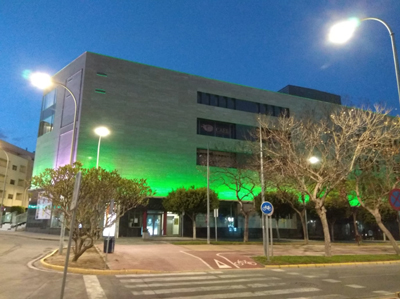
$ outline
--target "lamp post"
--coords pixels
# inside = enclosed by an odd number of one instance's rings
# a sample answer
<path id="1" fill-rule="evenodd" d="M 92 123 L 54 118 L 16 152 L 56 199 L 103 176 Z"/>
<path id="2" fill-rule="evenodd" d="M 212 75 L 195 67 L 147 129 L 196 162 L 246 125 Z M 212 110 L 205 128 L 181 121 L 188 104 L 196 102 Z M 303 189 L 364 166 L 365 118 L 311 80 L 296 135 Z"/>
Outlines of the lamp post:
<path id="1" fill-rule="evenodd" d="M 394 34 L 388 24 L 382 20 L 377 18 L 373 18 L 367 17 L 369 18 L 364 18 L 360 20 L 356 18 L 352 18 L 346 21 L 341 22 L 333 26 L 330 31 L 329 36 L 329 40 L 332 42 L 342 44 L 340 43 L 344 43 L 350 39 L 355 31 L 362 21 L 366 21 L 370 20 L 379 22 L 385 26 L 389 33 L 391 40 L 393 56 L 395 69 L 397 86 L 399 101 L 400 103 L 400 81 L 399 66 Z"/>
<path id="2" fill-rule="evenodd" d="M 109 135 L 110 133 L 109 129 L 105 127 L 101 126 L 103 127 L 97 127 L 94 131 L 99 137 L 97 153 L 96 169 L 98 168 L 99 162 L 100 150 L 101 138 Z"/>
<path id="3" fill-rule="evenodd" d="M 65 85 L 61 83 L 53 81 L 49 75 L 44 73 L 37 72 L 30 75 L 30 80 L 32 85 L 40 89 L 44 90 L 54 85 L 60 86 L 69 92 L 69 93 L 73 99 L 74 103 L 74 115 L 72 131 L 72 138 L 71 142 L 70 155 L 69 163 L 72 167 L 73 161 L 73 156 L 75 140 L 76 117 L 77 115 L 77 101 L 75 96 L 71 90 Z M 65 221 L 63 221 L 61 225 L 60 239 L 59 250 L 59 254 L 62 254 L 63 250 L 64 239 L 65 231 Z"/>
<path id="4" fill-rule="evenodd" d="M 7 153 L 4 149 L 0 148 L 5 154 L 7 158 L 7 162 L 6 167 L 4 181 L 3 186 L 2 199 L 0 209 L 0 228 L 2 228 L 2 223 L 3 211 L 4 207 L 3 207 L 6 190 L 6 182 L 8 173 L 9 163 L 9 157 Z"/>

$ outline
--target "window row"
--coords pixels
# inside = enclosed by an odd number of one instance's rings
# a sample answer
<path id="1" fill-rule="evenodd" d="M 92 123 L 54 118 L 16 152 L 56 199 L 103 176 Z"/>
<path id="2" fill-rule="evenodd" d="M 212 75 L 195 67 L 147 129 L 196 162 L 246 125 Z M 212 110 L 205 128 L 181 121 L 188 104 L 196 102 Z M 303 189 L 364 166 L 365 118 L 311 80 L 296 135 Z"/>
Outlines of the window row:
<path id="1" fill-rule="evenodd" d="M 209 150 L 209 166 L 217 167 L 230 168 L 251 168 L 253 163 L 253 158 L 251 155 L 243 153 L 238 153 L 222 151 L 214 150 Z M 202 166 L 207 166 L 207 149 L 203 149 L 197 148 L 197 155 L 196 164 Z"/>
<path id="2" fill-rule="evenodd" d="M 254 127 L 236 124 L 224 122 L 210 120 L 204 119 L 197 119 L 197 134 L 218 137 L 233 139 L 253 141 L 257 138 L 255 132 L 256 128 Z"/>
<path id="3" fill-rule="evenodd" d="M 228 97 L 201 92 L 197 92 L 197 103 L 201 104 L 219 107 L 236 110 L 253 113 L 263 114 L 271 116 L 280 117 L 289 117 L 290 113 L 289 108 L 287 108 L 266 104 L 243 100 Z"/>
<path id="4" fill-rule="evenodd" d="M 5 159 L 0 158 L 0 165 L 1 167 L 5 167 L 6 169 L 7 165 L 7 160 Z M 26 166 L 22 165 L 20 165 L 20 172 L 25 173 L 26 173 Z M 12 165 L 11 168 L 13 171 L 17 171 L 18 169 L 17 165 Z"/>

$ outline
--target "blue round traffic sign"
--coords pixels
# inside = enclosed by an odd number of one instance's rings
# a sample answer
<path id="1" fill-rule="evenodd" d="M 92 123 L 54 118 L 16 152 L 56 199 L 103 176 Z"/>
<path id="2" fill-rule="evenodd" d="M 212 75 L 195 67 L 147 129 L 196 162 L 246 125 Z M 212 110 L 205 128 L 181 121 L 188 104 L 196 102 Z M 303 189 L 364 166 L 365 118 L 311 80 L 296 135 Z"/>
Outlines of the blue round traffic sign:
<path id="1" fill-rule="evenodd" d="M 274 210 L 273 206 L 270 202 L 266 201 L 261 204 L 261 210 L 264 215 L 271 216 L 273 214 Z"/>
<path id="2" fill-rule="evenodd" d="M 400 189 L 392 189 L 389 195 L 389 202 L 393 209 L 397 210 L 395 211 L 400 211 Z"/>

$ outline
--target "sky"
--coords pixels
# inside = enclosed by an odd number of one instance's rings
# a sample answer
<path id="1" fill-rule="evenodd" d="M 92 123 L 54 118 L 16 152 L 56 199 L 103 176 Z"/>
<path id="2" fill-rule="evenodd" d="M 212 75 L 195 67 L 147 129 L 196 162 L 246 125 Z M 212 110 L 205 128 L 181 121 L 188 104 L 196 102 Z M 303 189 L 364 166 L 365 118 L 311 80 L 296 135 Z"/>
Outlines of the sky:
<path id="1" fill-rule="evenodd" d="M 30 151 L 35 151 L 39 122 L 42 92 L 36 89 L 23 77 L 24 71 L 39 71 L 54 74 L 83 53 L 88 51 L 205 77 L 273 91 L 277 91 L 289 84 L 320 90 L 340 95 L 344 104 L 361 106 L 379 103 L 393 110 L 393 114 L 400 112 L 392 50 L 388 31 L 381 23 L 374 21 L 363 21 L 351 40 L 343 45 L 332 44 L 327 39 L 329 28 L 337 22 L 352 17 L 373 17 L 383 19 L 397 35 L 397 45 L 400 49 L 400 0 L 342 0 L 183 0 L 67 0 L 1 0 L 0 5 L 0 86 L 2 90 L 0 98 L 0 138 Z"/>

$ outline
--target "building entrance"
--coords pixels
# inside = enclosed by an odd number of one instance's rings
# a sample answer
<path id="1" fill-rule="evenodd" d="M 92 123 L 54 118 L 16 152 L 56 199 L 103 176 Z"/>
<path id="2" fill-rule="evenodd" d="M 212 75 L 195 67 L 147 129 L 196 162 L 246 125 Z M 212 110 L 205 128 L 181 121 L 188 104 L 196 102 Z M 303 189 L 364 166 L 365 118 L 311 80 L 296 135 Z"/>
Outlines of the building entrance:
<path id="1" fill-rule="evenodd" d="M 162 228 L 162 214 L 148 214 L 147 217 L 147 228 L 149 235 L 154 236 L 161 236 Z"/>

